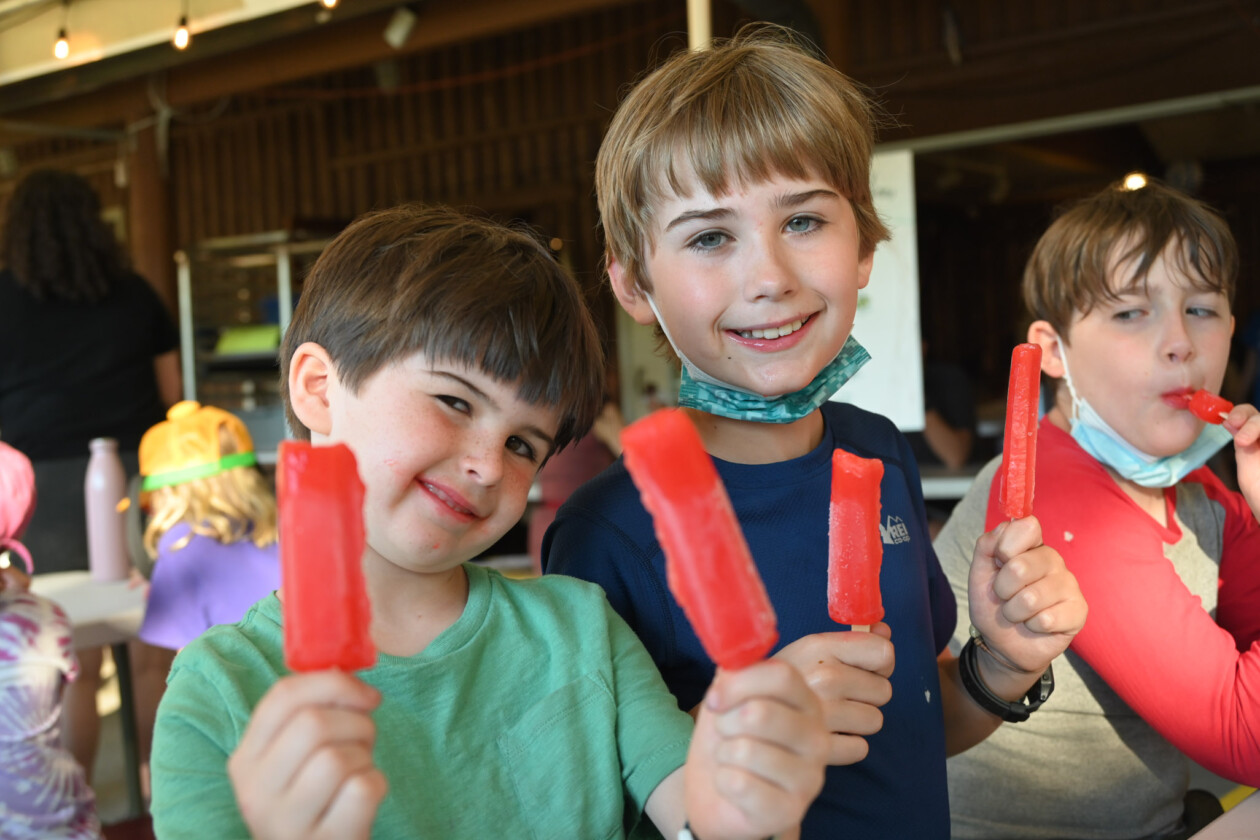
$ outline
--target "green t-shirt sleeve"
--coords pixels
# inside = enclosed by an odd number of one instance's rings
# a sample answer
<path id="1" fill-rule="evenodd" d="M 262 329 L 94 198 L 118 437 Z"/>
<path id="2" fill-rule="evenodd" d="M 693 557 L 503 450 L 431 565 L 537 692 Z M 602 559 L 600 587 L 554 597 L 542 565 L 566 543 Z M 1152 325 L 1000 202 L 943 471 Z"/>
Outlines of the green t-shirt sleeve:
<path id="1" fill-rule="evenodd" d="M 205 674 L 186 661 L 173 670 L 157 714 L 151 756 L 152 780 L 152 813 L 155 835 L 165 840 L 215 838 L 249 838 L 249 833 L 241 817 L 226 769 L 227 759 L 239 742 L 249 711 L 225 696 Z M 186 648 L 181 657 L 193 652 Z"/>
<path id="2" fill-rule="evenodd" d="M 623 780 L 629 802 L 641 817 L 648 798 L 664 778 L 684 764 L 694 723 L 690 715 L 679 709 L 676 698 L 670 693 L 652 659 L 636 635 L 605 601 L 618 709 L 617 738 L 621 757 Z"/>

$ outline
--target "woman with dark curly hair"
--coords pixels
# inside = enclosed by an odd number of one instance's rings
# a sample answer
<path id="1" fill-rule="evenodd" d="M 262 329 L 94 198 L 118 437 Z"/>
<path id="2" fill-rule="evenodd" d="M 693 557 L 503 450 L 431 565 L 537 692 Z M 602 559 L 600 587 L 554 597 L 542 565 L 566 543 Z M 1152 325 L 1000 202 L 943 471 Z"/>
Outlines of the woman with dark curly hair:
<path id="1" fill-rule="evenodd" d="M 33 461 L 40 502 L 23 540 L 46 572 L 88 568 L 84 483 L 91 438 L 114 437 L 129 473 L 138 473 L 137 449 L 144 431 L 164 418 L 166 408 L 180 398 L 178 334 L 170 314 L 150 284 L 131 270 L 110 226 L 101 217 L 100 200 L 85 178 L 70 172 L 37 169 L 21 180 L 10 197 L 0 248 L 0 438 Z M 83 677 L 67 697 L 67 733 L 76 756 L 90 774 L 98 729 L 92 708 L 99 679 L 100 650 L 82 650 Z"/>

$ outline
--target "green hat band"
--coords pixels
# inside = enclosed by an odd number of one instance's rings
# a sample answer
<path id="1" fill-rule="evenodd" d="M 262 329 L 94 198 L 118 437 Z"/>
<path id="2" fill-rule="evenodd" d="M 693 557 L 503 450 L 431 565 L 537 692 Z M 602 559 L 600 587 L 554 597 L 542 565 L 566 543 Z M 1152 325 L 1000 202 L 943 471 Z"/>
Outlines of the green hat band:
<path id="1" fill-rule="evenodd" d="M 176 470 L 145 476 L 142 483 L 142 491 L 149 491 L 212 476 L 237 467 L 257 465 L 257 460 L 254 452 L 241 452 L 222 456 L 220 460 Z"/>

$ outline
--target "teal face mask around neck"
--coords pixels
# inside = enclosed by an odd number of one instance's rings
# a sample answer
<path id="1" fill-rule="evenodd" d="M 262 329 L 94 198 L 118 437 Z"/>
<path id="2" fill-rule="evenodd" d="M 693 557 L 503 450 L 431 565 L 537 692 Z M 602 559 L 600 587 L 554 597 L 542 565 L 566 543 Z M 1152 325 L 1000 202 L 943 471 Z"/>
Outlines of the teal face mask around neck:
<path id="1" fill-rule="evenodd" d="M 680 351 L 670 335 L 650 294 L 646 298 L 668 340 L 682 363 L 682 370 L 678 404 L 726 418 L 759 422 L 786 424 L 805 418 L 828 400 L 871 359 L 869 352 L 850 335 L 835 358 L 820 370 L 810 383 L 798 391 L 774 397 L 767 397 L 721 381 L 699 369 Z"/>
<path id="2" fill-rule="evenodd" d="M 1087 454 L 1113 469 L 1120 476 L 1141 486 L 1164 488 L 1173 486 L 1194 470 L 1202 466 L 1225 445 L 1233 440 L 1232 435 L 1220 425 L 1207 424 L 1193 443 L 1182 452 L 1160 458 L 1143 452 L 1130 444 L 1100 416 L 1086 400 L 1078 395 L 1073 385 L 1064 349 L 1060 342 L 1060 353 L 1064 366 L 1064 380 L 1072 400 L 1072 413 L 1069 419 L 1071 436 Z"/>

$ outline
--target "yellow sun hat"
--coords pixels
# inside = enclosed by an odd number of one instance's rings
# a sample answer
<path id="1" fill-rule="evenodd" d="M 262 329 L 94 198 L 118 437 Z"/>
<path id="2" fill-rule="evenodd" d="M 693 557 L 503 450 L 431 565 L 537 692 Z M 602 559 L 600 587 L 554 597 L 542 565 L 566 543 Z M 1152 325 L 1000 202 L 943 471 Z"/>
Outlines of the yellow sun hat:
<path id="1" fill-rule="evenodd" d="M 139 446 L 139 466 L 143 478 L 141 490 L 145 492 L 212 476 L 236 467 L 253 466 L 257 463 L 251 436 L 242 420 L 227 411 L 193 401 L 180 401 L 167 410 L 167 420 L 153 426 L 144 435 Z M 220 427 L 226 427 L 239 451 L 223 455 L 220 450 Z"/>

